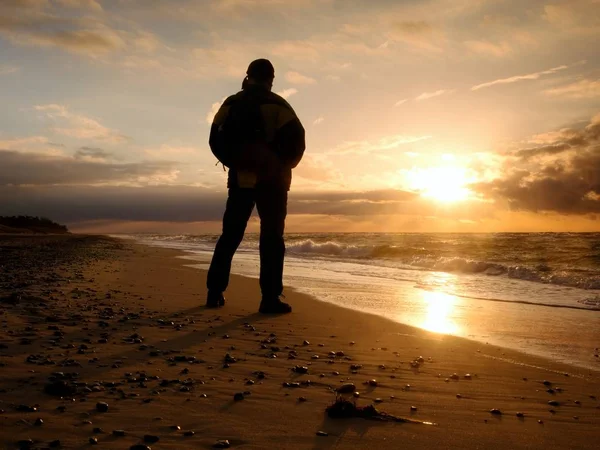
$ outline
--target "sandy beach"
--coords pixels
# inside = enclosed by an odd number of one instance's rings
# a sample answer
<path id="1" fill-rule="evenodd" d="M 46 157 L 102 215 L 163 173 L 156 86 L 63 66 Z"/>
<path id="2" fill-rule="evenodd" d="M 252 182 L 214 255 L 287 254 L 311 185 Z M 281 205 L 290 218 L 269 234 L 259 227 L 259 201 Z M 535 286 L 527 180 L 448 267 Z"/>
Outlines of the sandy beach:
<path id="1" fill-rule="evenodd" d="M 60 237 L 0 236 L 0 443 L 3 448 L 87 448 L 96 443 L 102 448 L 168 448 L 179 449 L 228 447 L 263 449 L 389 448 L 506 449 L 596 449 L 600 417 L 600 374 L 493 346 L 410 327 L 367 314 L 350 311 L 289 290 L 286 294 L 295 311 L 290 315 L 269 317 L 257 313 L 260 294 L 256 280 L 233 276 L 224 309 L 205 310 L 205 272 L 188 266 L 180 252 L 105 238 L 72 235 Z M 410 421 L 385 421 L 360 418 L 331 419 L 325 409 L 335 401 L 335 390 L 346 382 L 356 384 L 358 407 L 374 404 L 378 411 Z"/>

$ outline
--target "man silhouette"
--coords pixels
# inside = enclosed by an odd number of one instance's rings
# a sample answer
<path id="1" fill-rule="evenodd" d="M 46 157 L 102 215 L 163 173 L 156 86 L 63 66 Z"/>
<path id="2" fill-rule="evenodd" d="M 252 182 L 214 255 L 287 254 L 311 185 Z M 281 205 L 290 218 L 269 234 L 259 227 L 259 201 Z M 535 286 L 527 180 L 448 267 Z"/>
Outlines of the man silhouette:
<path id="1" fill-rule="evenodd" d="M 260 285 L 262 296 L 259 312 L 268 314 L 289 313 L 292 309 L 290 305 L 281 301 L 284 258 L 285 249 L 284 234 L 288 192 L 291 184 L 292 170 L 300 161 L 305 151 L 305 131 L 294 111 L 287 101 L 271 91 L 275 74 L 273 65 L 267 59 L 257 59 L 250 64 L 240 92 L 227 98 L 215 116 L 211 129 L 209 142 L 212 152 L 223 165 L 228 167 L 228 196 L 223 221 L 222 233 L 216 245 L 207 278 L 207 307 L 214 308 L 223 306 L 225 302 L 223 294 L 228 285 L 232 259 L 243 238 L 247 223 L 256 204 L 260 220 Z"/>

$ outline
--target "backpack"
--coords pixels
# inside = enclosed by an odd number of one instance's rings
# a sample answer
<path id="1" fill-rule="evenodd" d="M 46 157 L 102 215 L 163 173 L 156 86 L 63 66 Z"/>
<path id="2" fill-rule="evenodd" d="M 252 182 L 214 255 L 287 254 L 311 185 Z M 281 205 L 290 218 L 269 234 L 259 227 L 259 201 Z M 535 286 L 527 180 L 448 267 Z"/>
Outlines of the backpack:
<path id="1" fill-rule="evenodd" d="M 223 137 L 224 151 L 222 162 L 225 166 L 239 170 L 245 170 L 255 172 L 259 170 L 266 151 L 271 151 L 266 141 L 266 132 L 264 120 L 260 107 L 260 99 L 245 93 L 240 95 L 239 99 L 233 103 L 225 120 L 219 130 Z"/>

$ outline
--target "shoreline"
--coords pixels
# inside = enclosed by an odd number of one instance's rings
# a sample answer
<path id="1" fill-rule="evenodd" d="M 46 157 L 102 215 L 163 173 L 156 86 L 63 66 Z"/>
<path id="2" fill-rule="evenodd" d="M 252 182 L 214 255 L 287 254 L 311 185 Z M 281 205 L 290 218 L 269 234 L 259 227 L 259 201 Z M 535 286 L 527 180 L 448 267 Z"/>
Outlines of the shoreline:
<path id="1" fill-rule="evenodd" d="M 3 377 L 0 388 L 0 443 L 9 449 L 18 440 L 28 438 L 45 445 L 54 438 L 60 439 L 64 448 L 81 448 L 94 435 L 104 448 L 126 448 L 141 441 L 146 434 L 161 438 L 152 448 L 209 448 L 219 439 L 229 439 L 232 448 L 365 448 L 410 440 L 412 448 L 545 448 L 593 448 L 600 420 L 600 378 L 597 373 L 465 339 L 428 332 L 376 316 L 345 309 L 290 291 L 287 298 L 295 309 L 291 315 L 270 317 L 258 314 L 259 292 L 257 280 L 232 275 L 226 306 L 218 310 L 205 310 L 205 272 L 188 266 L 182 251 L 125 243 L 107 254 L 71 267 L 52 267 L 58 274 L 50 285 L 27 287 L 28 296 L 44 299 L 49 306 L 40 310 L 56 315 L 59 337 L 33 309 L 41 307 L 25 298 L 15 305 L 1 303 L 5 328 L 0 336 Z M 335 397 L 331 390 L 348 381 L 355 383 L 361 395 L 357 402 L 363 406 L 373 404 L 383 412 L 437 425 L 379 423 L 363 419 L 328 419 L 323 412 Z M 43 394 L 50 373 L 58 371 L 75 372 L 91 391 L 74 393 L 75 402 Z M 25 362 L 27 354 L 38 354 L 57 362 L 73 360 L 80 366 L 33 365 Z M 39 404 L 38 411 L 28 413 L 15 409 L 16 404 Z M 31 327 L 31 344 L 19 345 L 26 327 Z M 308 374 L 301 375 L 289 370 L 298 364 L 307 368 Z M 107 402 L 108 413 L 96 412 L 96 402 Z M 232 401 L 235 393 L 249 391 L 242 401 Z M 126 436 L 112 436 L 112 430 L 123 429 Z M 32 425 L 38 416 L 44 420 L 44 426 Z M 549 381 L 554 392 L 549 394 L 543 380 Z M 223 363 L 228 352 L 236 362 Z M 329 357 L 330 352 L 344 352 L 344 356 Z M 94 434 L 93 427 L 101 427 L 105 433 Z M 494 407 L 503 412 L 499 415 L 489 413 Z M 424 363 L 411 365 L 421 355 Z M 62 405 L 67 409 L 63 414 L 55 409 Z M 184 436 L 185 431 L 195 431 L 195 436 Z M 376 378 L 376 385 L 362 384 Z M 131 383 L 131 377 L 147 379 Z"/>
<path id="2" fill-rule="evenodd" d="M 533 347 L 525 344 L 518 346 L 511 346 L 509 342 L 503 342 L 496 336 L 489 336 L 485 333 L 480 334 L 483 327 L 479 326 L 479 335 L 466 328 L 464 334 L 442 333 L 442 334 L 518 352 L 532 357 L 536 357 L 546 360 L 595 372 L 600 374 L 600 363 L 597 358 L 592 358 L 593 352 L 592 340 L 586 341 L 590 350 L 589 358 L 584 359 L 584 355 L 581 351 L 569 360 L 566 352 L 554 355 L 539 346 Z M 524 301 L 514 301 L 456 295 L 461 302 L 472 304 L 467 309 L 476 308 L 478 302 L 490 302 L 492 307 L 496 309 L 503 321 L 509 322 L 512 314 L 501 306 L 506 305 L 515 315 L 514 309 L 541 308 L 550 310 L 542 313 L 550 315 L 553 308 L 566 309 L 571 314 L 585 314 L 585 319 L 592 322 L 597 318 L 591 315 L 600 312 L 592 309 L 556 304 L 543 304 Z M 368 314 L 421 330 L 427 330 L 427 327 L 420 327 L 409 321 L 411 317 L 401 316 L 390 318 L 380 312 L 367 309 L 341 305 L 335 302 L 319 299 L 317 294 L 309 292 L 303 292 L 302 288 L 294 287 L 287 284 L 286 291 L 293 289 L 307 295 L 316 301 L 333 305 L 362 314 Z M 159 248 L 167 248 L 181 252 L 180 258 L 190 262 L 189 266 L 205 272 L 210 256 L 205 257 L 204 252 L 182 249 L 175 249 L 154 244 L 144 243 L 141 244 Z M 423 293 L 410 286 L 406 286 L 398 291 L 404 293 L 398 296 L 406 301 L 412 296 L 418 296 Z M 240 276 L 257 281 L 257 277 L 245 273 Z M 547 329 L 551 330 L 552 323 L 545 317 Z M 486 314 L 480 314 L 478 318 L 485 318 Z M 491 318 L 491 313 L 487 313 L 487 319 Z M 544 327 L 539 326 L 537 331 L 541 331 Z M 532 309 L 528 314 L 536 314 Z M 285 269 L 288 272 L 295 269 Z M 548 334 L 553 331 L 544 331 Z M 531 328 L 526 330 L 531 333 Z M 544 335 L 539 335 L 540 339 Z M 551 338 L 556 341 L 556 337 Z"/>

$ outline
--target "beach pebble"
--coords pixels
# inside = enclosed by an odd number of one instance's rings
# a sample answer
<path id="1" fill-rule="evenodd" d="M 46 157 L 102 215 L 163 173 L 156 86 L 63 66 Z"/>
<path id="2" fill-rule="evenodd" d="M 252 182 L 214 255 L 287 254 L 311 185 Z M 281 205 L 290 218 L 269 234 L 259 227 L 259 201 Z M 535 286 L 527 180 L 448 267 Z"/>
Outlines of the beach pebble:
<path id="1" fill-rule="evenodd" d="M 170 426 L 170 429 L 177 431 L 180 431 L 181 429 L 182 428 L 178 425 L 174 425 Z"/>
<path id="2" fill-rule="evenodd" d="M 34 441 L 30 439 L 24 439 L 26 440 L 21 440 L 17 442 L 17 447 L 18 445 L 19 449 L 27 449 L 32 448 L 30 447 L 34 445 Z"/>
<path id="3" fill-rule="evenodd" d="M 418 408 L 415 406 L 411 406 L 410 409 L 411 412 L 416 412 Z"/>
<path id="4" fill-rule="evenodd" d="M 550 381 L 546 380 L 544 380 L 543 383 L 545 386 L 550 386 L 553 384 Z"/>
<path id="5" fill-rule="evenodd" d="M 129 450 L 150 450 L 152 449 L 148 446 L 143 444 L 136 444 L 131 446 L 130 446 Z"/>
<path id="6" fill-rule="evenodd" d="M 351 383 L 344 383 L 344 384 L 337 388 L 336 391 L 339 394 L 350 394 L 355 392 L 356 388 L 355 384 Z"/>
<path id="7" fill-rule="evenodd" d="M 245 394 L 237 392 L 239 393 L 234 394 L 234 401 L 240 401 L 244 400 L 244 395 Z"/>
<path id="8" fill-rule="evenodd" d="M 525 414 L 521 412 L 517 412 L 516 415 L 516 417 L 520 418 L 524 418 L 525 416 Z"/>
<path id="9" fill-rule="evenodd" d="M 560 406 L 560 403 L 559 402 L 555 400 L 550 400 L 552 401 L 548 401 L 548 405 L 553 406 Z"/>
<path id="10" fill-rule="evenodd" d="M 538 424 L 544 424 L 543 420 L 538 420 L 538 422 L 537 420 Z"/>
<path id="11" fill-rule="evenodd" d="M 227 440 L 218 440 L 214 445 L 213 443 L 213 448 L 222 448 L 220 449 L 226 448 L 230 448 L 230 442 Z"/>
<path id="12" fill-rule="evenodd" d="M 498 409 L 494 408 L 489 411 L 492 415 L 502 415 L 502 412 Z"/>
<path id="13" fill-rule="evenodd" d="M 112 433 L 115 436 L 122 437 L 126 435 L 126 432 L 123 430 L 119 429 L 117 430 L 113 430 Z"/>
<path id="14" fill-rule="evenodd" d="M 368 384 L 370 386 L 374 387 L 378 386 L 378 384 L 377 380 L 373 379 L 369 380 L 366 384 Z"/>
<path id="15" fill-rule="evenodd" d="M 317 436 L 324 437 L 328 436 L 328 433 L 327 433 L 323 431 L 317 431 L 316 434 Z"/>
<path id="16" fill-rule="evenodd" d="M 183 435 L 187 437 L 191 437 L 195 435 L 195 432 L 190 430 L 183 432 Z"/>
<path id="17" fill-rule="evenodd" d="M 93 430 L 93 433 L 97 434 L 101 434 L 105 432 L 104 431 L 103 429 L 99 427 L 95 427 Z"/>
<path id="18" fill-rule="evenodd" d="M 144 435 L 143 440 L 144 442 L 149 443 L 155 443 L 159 441 L 159 437 L 154 435 Z"/>
<path id="19" fill-rule="evenodd" d="M 454 380 L 458 380 L 461 378 L 455 373 L 451 375 L 450 378 L 450 379 Z"/>
<path id="20" fill-rule="evenodd" d="M 103 413 L 106 412 L 108 412 L 109 408 L 109 406 L 107 403 L 103 402 L 98 402 L 96 405 L 96 410 Z"/>
<path id="21" fill-rule="evenodd" d="M 304 366 L 297 365 L 292 369 L 295 373 L 306 374 L 308 373 L 308 367 Z"/>
<path id="22" fill-rule="evenodd" d="M 374 403 L 382 403 L 383 401 L 383 399 L 379 398 L 375 398 L 374 401 Z"/>
<path id="23" fill-rule="evenodd" d="M 98 443 L 98 439 L 94 437 L 90 437 L 88 441 L 89 443 L 89 444 L 93 445 L 97 445 Z"/>
<path id="24" fill-rule="evenodd" d="M 307 398 L 306 397 L 302 397 L 302 396 L 298 398 L 298 401 L 302 403 L 302 402 L 306 402 L 307 400 Z"/>
<path id="25" fill-rule="evenodd" d="M 44 424 L 44 423 L 43 419 L 39 418 L 38 417 L 34 423 L 35 426 L 40 426 Z"/>

